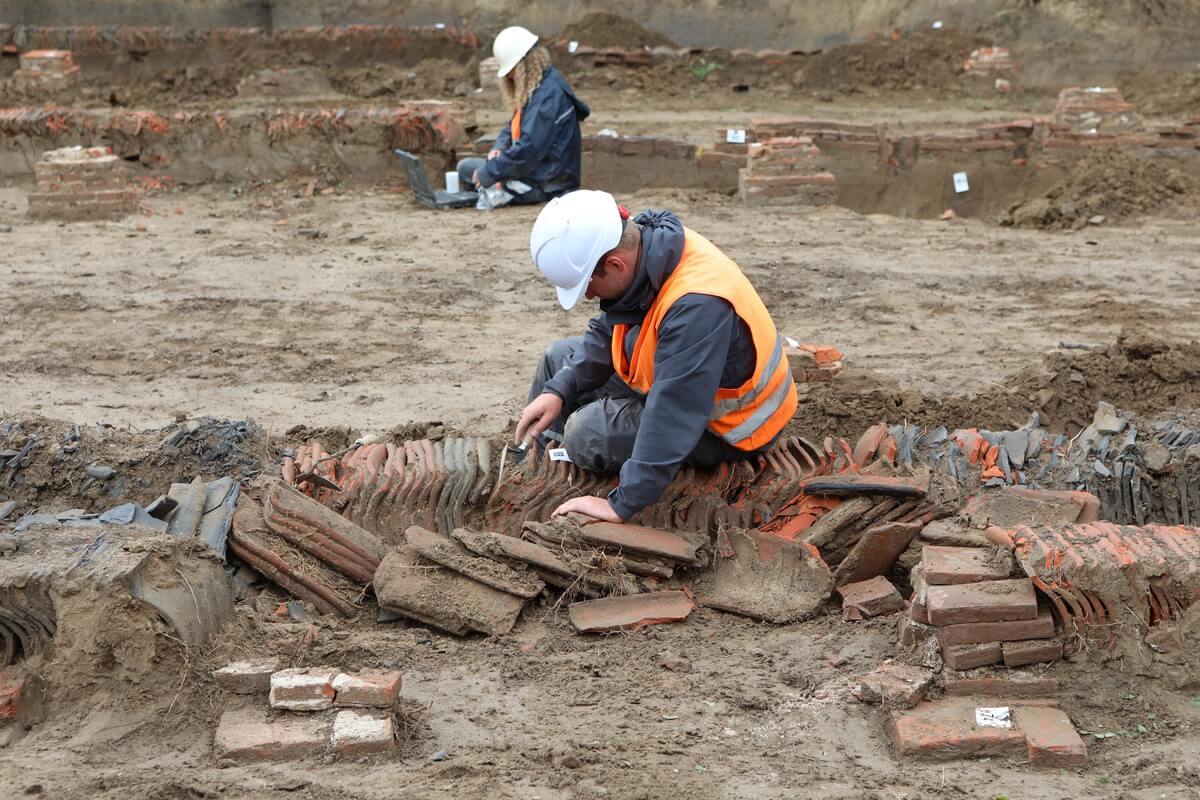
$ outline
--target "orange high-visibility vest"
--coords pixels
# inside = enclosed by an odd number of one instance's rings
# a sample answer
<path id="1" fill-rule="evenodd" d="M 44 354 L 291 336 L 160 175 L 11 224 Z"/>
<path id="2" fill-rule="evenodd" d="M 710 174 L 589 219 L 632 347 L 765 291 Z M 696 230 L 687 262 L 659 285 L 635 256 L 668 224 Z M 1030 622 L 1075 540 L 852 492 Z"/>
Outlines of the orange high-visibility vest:
<path id="1" fill-rule="evenodd" d="M 522 109 L 518 109 L 512 118 L 510 125 L 510 134 L 512 143 L 516 143 L 519 139 L 521 126 Z"/>
<path id="2" fill-rule="evenodd" d="M 785 427 L 797 408 L 797 394 L 783 350 L 783 340 L 760 297 L 736 264 L 703 236 L 685 228 L 685 244 L 679 262 L 660 290 L 643 321 L 630 358 L 626 358 L 624 344 L 629 325 L 615 324 L 612 335 L 611 354 L 616 373 L 633 389 L 643 394 L 649 393 L 654 380 L 654 367 L 659 327 L 673 303 L 685 294 L 701 294 L 719 297 L 727 301 L 750 330 L 756 354 L 755 369 L 750 378 L 738 388 L 718 388 L 707 428 L 736 448 L 747 451 L 755 450 L 767 444 Z"/>

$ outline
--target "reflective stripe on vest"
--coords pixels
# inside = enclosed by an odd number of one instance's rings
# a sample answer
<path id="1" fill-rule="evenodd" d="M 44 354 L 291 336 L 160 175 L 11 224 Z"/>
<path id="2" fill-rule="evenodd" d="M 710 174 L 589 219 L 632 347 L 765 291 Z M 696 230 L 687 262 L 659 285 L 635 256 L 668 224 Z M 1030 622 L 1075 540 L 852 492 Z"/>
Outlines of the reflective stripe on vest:
<path id="1" fill-rule="evenodd" d="M 755 450 L 767 444 L 781 432 L 794 413 L 797 405 L 796 391 L 783 351 L 783 342 L 761 299 L 737 266 L 709 241 L 693 231 L 685 229 L 685 244 L 679 262 L 659 292 L 643 320 L 630 356 L 626 358 L 624 342 L 630 326 L 614 325 L 611 356 L 616 373 L 635 391 L 645 394 L 649 392 L 654 379 L 654 363 L 659 327 L 673 303 L 685 294 L 701 294 L 719 297 L 729 303 L 750 331 L 755 349 L 755 369 L 750 378 L 738 388 L 718 388 L 710 415 L 708 429 L 738 449 Z"/>

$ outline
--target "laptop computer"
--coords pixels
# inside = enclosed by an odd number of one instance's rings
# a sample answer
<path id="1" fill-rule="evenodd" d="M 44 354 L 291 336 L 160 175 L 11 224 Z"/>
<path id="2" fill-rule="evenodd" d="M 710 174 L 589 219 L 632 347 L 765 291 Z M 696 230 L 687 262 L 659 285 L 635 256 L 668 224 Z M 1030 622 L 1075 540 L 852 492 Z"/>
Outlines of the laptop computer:
<path id="1" fill-rule="evenodd" d="M 479 194 L 474 191 L 462 191 L 453 193 L 442 190 L 434 190 L 430 184 L 426 173 L 418 156 L 402 149 L 395 149 L 395 153 L 400 159 L 410 188 L 414 193 L 419 203 L 429 208 L 462 208 L 475 206 Z"/>

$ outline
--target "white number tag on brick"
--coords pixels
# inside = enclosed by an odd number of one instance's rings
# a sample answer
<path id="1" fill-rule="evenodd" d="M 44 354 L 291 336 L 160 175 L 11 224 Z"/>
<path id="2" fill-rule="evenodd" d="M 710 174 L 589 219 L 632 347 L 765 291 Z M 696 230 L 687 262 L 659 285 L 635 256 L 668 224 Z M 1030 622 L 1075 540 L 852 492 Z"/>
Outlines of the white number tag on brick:
<path id="1" fill-rule="evenodd" d="M 746 131 L 743 129 L 727 129 L 726 138 L 727 143 L 731 143 L 742 144 L 746 143 Z"/>
<path id="2" fill-rule="evenodd" d="M 1011 728 L 1012 725 L 1010 711 L 1009 707 L 976 707 L 976 724 L 980 727 Z"/>
<path id="3" fill-rule="evenodd" d="M 565 448 L 552 448 L 547 451 L 549 456 L 552 461 L 564 461 L 573 463 Z"/>
<path id="4" fill-rule="evenodd" d="M 963 172 L 958 172 L 953 174 L 953 180 L 954 188 L 956 193 L 961 193 L 969 191 L 969 185 L 967 173 Z"/>
<path id="5" fill-rule="evenodd" d="M 573 40 L 568 43 L 568 52 L 573 54 L 577 51 L 579 46 L 579 42 Z"/>

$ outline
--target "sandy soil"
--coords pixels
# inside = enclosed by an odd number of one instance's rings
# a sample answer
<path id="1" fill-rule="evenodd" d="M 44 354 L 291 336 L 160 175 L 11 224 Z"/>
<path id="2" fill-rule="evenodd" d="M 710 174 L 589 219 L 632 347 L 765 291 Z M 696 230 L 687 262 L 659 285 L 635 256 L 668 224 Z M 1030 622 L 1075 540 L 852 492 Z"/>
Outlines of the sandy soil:
<path id="1" fill-rule="evenodd" d="M 561 619 L 535 614 L 504 640 L 465 642 L 366 623 L 323 627 L 312 652 L 297 652 L 295 629 L 254 618 L 210 652 L 163 660 L 153 678 L 128 688 L 91 674 L 70 690 L 88 702 L 52 705 L 52 720 L 0 756 L 0 779 L 22 790 L 35 784 L 61 798 L 272 797 L 300 783 L 299 796 L 452 798 L 483 791 L 494 797 L 875 798 L 944 797 L 1192 797 L 1200 776 L 1194 757 L 1200 713 L 1187 693 L 1096 665 L 1059 665 L 1057 673 L 1085 672 L 1061 700 L 1082 731 L 1126 733 L 1090 743 L 1093 764 L 1084 773 L 1040 772 L 992 761 L 928 766 L 894 760 L 881 715 L 847 695 L 855 680 L 893 652 L 892 622 L 850 626 L 833 617 L 776 629 L 705 611 L 684 625 L 604 640 L 574 637 Z M 520 407 L 534 360 L 547 340 L 582 329 L 587 312 L 563 313 L 528 264 L 526 241 L 534 210 L 430 212 L 388 189 L 306 198 L 295 187 L 271 186 L 236 194 L 226 187 L 147 197 L 147 214 L 112 224 L 32 224 L 23 218 L 22 186 L 0 191 L 0 232 L 7 257 L 0 267 L 0 314 L 10 335 L 0 361 L 5 386 L 0 413 L 149 427 L 186 415 L 253 416 L 276 435 L 297 424 L 375 429 L 434 421 L 478 435 L 500 434 Z M 889 380 L 930 397 L 978 392 L 983 416 L 1005 407 L 1017 423 L 1029 407 L 1008 397 L 1005 376 L 1040 362 L 1061 343 L 1106 343 L 1133 323 L 1177 339 L 1200 337 L 1190 289 L 1199 280 L 1194 225 L 1161 219 L 1063 234 L 1007 229 L 981 222 L 917 222 L 830 209 L 754 209 L 702 194 L 672 192 L 621 198 L 634 208 L 672 207 L 741 262 L 790 336 L 837 344 L 862 380 Z M 399 761 L 217 768 L 210 757 L 210 733 L 224 704 L 206 672 L 233 655 L 280 651 L 300 664 L 400 665 L 410 701 L 423 705 Z M 691 674 L 663 670 L 664 650 L 692 661 Z"/>
<path id="2" fill-rule="evenodd" d="M 229 630 L 205 652 L 182 651 L 161 640 L 153 670 L 134 684 L 119 684 L 101 667 L 81 669 L 76 682 L 52 687 L 50 718 L 0 757 L 0 796 L 38 795 L 69 800 L 182 800 L 226 798 L 667 798 L 872 798 L 1200 798 L 1200 686 L 1123 671 L 1093 655 L 1051 668 L 1066 688 L 1058 701 L 1086 735 L 1091 762 L 1086 771 L 1040 770 L 994 760 L 926 765 L 894 758 L 883 715 L 849 697 L 851 686 L 895 652 L 894 620 L 846 624 L 836 615 L 778 628 L 704 610 L 683 624 L 607 638 L 577 637 L 552 608 L 533 609 L 506 638 L 458 640 L 395 623 L 281 623 L 243 604 Z M 188 416 L 255 417 L 278 445 L 303 435 L 296 427 L 422 431 L 433 422 L 475 436 L 503 436 L 521 407 L 535 361 L 548 341 L 583 330 L 589 309 L 564 314 L 529 263 L 527 236 L 537 210 L 430 212 L 393 186 L 355 187 L 305 198 L 301 182 L 210 187 L 146 195 L 142 214 L 117 223 L 30 223 L 25 216 L 26 183 L 0 187 L 0 419 L 33 416 L 147 431 Z M 742 264 L 788 336 L 840 346 L 850 367 L 835 385 L 810 389 L 796 423 L 806 434 L 855 434 L 880 417 L 996 427 L 1023 424 L 1040 389 L 1057 391 L 1055 426 L 1069 430 L 1104 395 L 1136 411 L 1200 403 L 1193 348 L 1176 349 L 1169 376 L 1101 352 L 1126 328 L 1176 343 L 1200 339 L 1200 316 L 1194 308 L 1200 238 L 1192 219 L 1162 216 L 1059 233 L 1000 227 L 992 221 L 916 221 L 829 208 L 754 208 L 702 192 L 661 191 L 619 198 L 632 209 L 671 208 Z M 585 127 L 710 141 L 716 127 L 743 124 L 748 113 L 796 113 L 886 123 L 903 131 L 966 127 L 1050 110 L 1049 95 L 971 96 L 937 74 L 893 86 L 862 81 L 835 88 L 812 87 L 809 74 L 746 75 L 732 68 L 649 95 L 655 75 L 596 71 L 571 78 L 598 111 Z M 402 750 L 396 759 L 225 767 L 212 762 L 211 735 L 221 710 L 241 702 L 218 692 L 208 673 L 232 658 L 278 654 L 294 665 L 389 666 L 404 670 L 405 722 Z M 430 76 L 397 69 L 335 76 L 341 94 L 320 102 L 380 102 L 419 92 L 453 95 L 467 69 L 459 65 Z M 221 74 L 192 92 L 165 85 L 128 93 L 127 102 L 166 99 L 165 105 L 228 105 L 235 76 Z M 505 114 L 470 96 L 484 130 L 499 128 Z M 144 477 L 168 481 L 192 464 L 181 462 Z M 59 508 L 95 499 L 63 496 L 38 500 Z"/>
<path id="3" fill-rule="evenodd" d="M 551 340 L 583 330 L 588 310 L 564 313 L 528 262 L 527 237 L 535 210 L 436 212 L 420 209 L 406 196 L 386 190 L 304 198 L 290 188 L 272 185 L 235 197 L 218 188 L 146 197 L 151 214 L 116 223 L 31 223 L 24 219 L 21 188 L 0 192 L 0 232 L 8 257 L 0 267 L 0 314 L 11 334 L 0 359 L 5 385 L 0 411 L 140 426 L 163 425 L 177 413 L 252 417 L 277 434 L 296 424 L 383 429 L 407 422 L 441 421 L 478 436 L 499 433 L 520 406 L 539 351 Z M 1107 344 L 1127 324 L 1154 326 L 1180 340 L 1200 337 L 1190 295 L 1199 277 L 1196 230 L 1185 221 L 1157 220 L 1122 228 L 1103 226 L 1057 235 L 1000 228 L 983 222 L 918 222 L 830 209 L 753 209 L 699 193 L 668 192 L 620 198 L 633 208 L 672 208 L 734 256 L 759 287 L 782 329 L 795 338 L 836 344 L 850 363 L 930 394 L 1005 393 L 1004 378 L 1062 343 Z"/>

